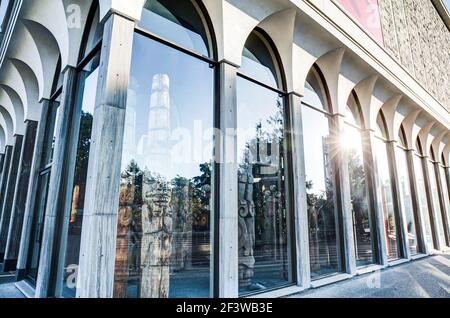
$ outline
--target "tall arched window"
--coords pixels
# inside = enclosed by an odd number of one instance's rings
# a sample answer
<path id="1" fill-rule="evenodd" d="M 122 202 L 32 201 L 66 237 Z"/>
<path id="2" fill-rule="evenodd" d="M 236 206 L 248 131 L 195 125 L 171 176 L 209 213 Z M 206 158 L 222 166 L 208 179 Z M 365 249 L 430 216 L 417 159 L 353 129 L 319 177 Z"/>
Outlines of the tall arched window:
<path id="1" fill-rule="evenodd" d="M 426 182 L 424 176 L 424 168 L 423 164 L 424 162 L 423 158 L 422 147 L 419 138 L 417 138 L 416 143 L 416 151 L 414 155 L 413 161 L 414 167 L 414 171 L 416 182 L 417 193 L 419 202 L 419 206 L 420 214 L 424 222 L 424 227 L 425 243 L 430 251 L 434 248 L 433 237 L 431 223 L 430 218 L 432 215 L 429 210 L 428 203 Z"/>
<path id="2" fill-rule="evenodd" d="M 243 295 L 291 283 L 293 281 L 290 260 L 290 230 L 288 220 L 291 216 L 287 202 L 287 188 L 289 163 L 286 143 L 285 96 L 283 90 L 280 64 L 269 38 L 260 30 L 254 30 L 246 42 L 242 58 L 242 68 L 237 81 L 238 173 L 238 227 L 239 243 L 238 247 L 239 259 L 239 294 Z"/>
<path id="3" fill-rule="evenodd" d="M 131 70 L 126 111 L 119 203 L 114 286 L 114 297 L 164 298 L 169 297 L 210 297 L 212 293 L 212 250 L 213 190 L 212 181 L 213 177 L 214 89 L 215 68 L 212 35 L 199 1 L 148 0 L 145 4 L 141 20 L 134 36 Z"/>
<path id="4" fill-rule="evenodd" d="M 30 241 L 27 252 L 27 257 L 25 273 L 25 278 L 34 286 L 37 280 L 42 242 L 42 234 L 44 227 L 44 219 L 49 187 L 50 183 L 50 179 L 57 128 L 57 120 L 60 109 L 63 77 L 61 73 L 61 56 L 59 58 L 53 82 L 52 89 L 52 95 L 48 103 L 48 107 L 43 108 L 43 113 L 41 117 L 41 125 L 45 122 L 44 134 L 42 143 L 35 151 L 41 151 L 37 169 L 37 182 L 36 193 L 34 197 L 34 203 L 30 236 Z"/>
<path id="5" fill-rule="evenodd" d="M 387 255 L 389 260 L 394 260 L 401 257 L 400 243 L 399 239 L 400 235 L 399 219 L 396 207 L 394 203 L 393 191 L 391 175 L 391 167 L 387 149 L 387 131 L 383 114 L 381 111 L 377 120 L 377 128 L 374 143 L 374 148 L 376 159 L 376 165 L 381 193 L 382 211 L 383 215 Z"/>
<path id="6" fill-rule="evenodd" d="M 88 22 L 84 31 L 82 46 L 80 52 L 78 66 L 78 86 L 77 90 L 78 102 L 75 106 L 74 115 L 75 119 L 71 128 L 70 137 L 71 144 L 76 145 L 75 163 L 68 166 L 70 177 L 70 200 L 66 205 L 68 218 L 61 220 L 62 255 L 64 256 L 64 264 L 58 271 L 59 277 L 56 294 L 63 297 L 75 297 L 76 289 L 77 268 L 79 261 L 81 237 L 84 209 L 84 203 L 87 186 L 87 178 L 93 119 L 97 86 L 103 29 L 99 19 L 100 10 L 98 5 L 98 1 L 94 1 L 88 15 Z M 71 152 L 69 156 L 75 155 Z"/>
<path id="7" fill-rule="evenodd" d="M 338 231 L 338 211 L 336 203 L 336 193 L 335 189 L 336 179 L 335 171 L 336 135 L 331 114 L 331 108 L 327 97 L 328 93 L 319 70 L 315 65 L 309 73 L 305 85 L 304 96 L 302 100 L 302 118 L 306 181 L 308 212 L 309 236 L 309 246 L 311 278 L 314 279 L 342 271 L 342 263 Z"/>
<path id="8" fill-rule="evenodd" d="M 366 147 L 363 141 L 362 134 L 364 127 L 362 113 L 357 98 L 356 93 L 352 92 L 346 107 L 344 132 L 341 138 L 341 146 L 347 160 L 348 167 L 352 208 L 356 261 L 357 266 L 365 266 L 376 262 L 373 234 L 373 221 L 371 216 L 368 198 L 368 189 L 364 156 L 364 148 Z"/>
<path id="9" fill-rule="evenodd" d="M 400 199 L 407 228 L 407 233 L 406 233 L 409 244 L 409 248 L 411 255 L 418 254 L 418 246 L 417 231 L 415 217 L 415 213 L 413 204 L 410 180 L 410 172 L 408 160 L 406 136 L 402 125 L 399 132 L 399 144 L 395 148 L 397 165 L 398 177 L 399 178 L 398 183 L 400 195 Z"/>
<path id="10" fill-rule="evenodd" d="M 449 194 L 448 187 L 446 172 L 446 168 L 444 156 L 442 154 L 441 159 L 441 160 L 438 167 L 440 176 L 441 184 L 441 190 L 443 201 L 443 213 L 442 217 L 447 221 L 442 223 L 447 224 L 447 232 L 449 232 L 450 230 L 450 198 Z M 446 245 L 450 246 L 449 241 Z"/>
<path id="11" fill-rule="evenodd" d="M 444 247 L 446 244 L 445 234 L 441 208 L 439 194 L 439 190 L 437 182 L 435 164 L 435 157 L 434 153 L 433 148 L 430 147 L 430 156 L 427 161 L 429 176 L 430 198 L 431 202 L 432 202 L 435 213 L 435 234 L 437 238 L 437 241 L 440 247 Z"/>

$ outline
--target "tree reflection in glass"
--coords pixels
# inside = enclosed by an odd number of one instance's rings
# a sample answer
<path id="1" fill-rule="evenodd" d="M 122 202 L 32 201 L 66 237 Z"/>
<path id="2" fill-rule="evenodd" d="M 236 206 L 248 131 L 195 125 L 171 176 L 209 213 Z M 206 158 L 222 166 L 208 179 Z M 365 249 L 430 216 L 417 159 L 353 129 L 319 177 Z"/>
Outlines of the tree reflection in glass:
<path id="1" fill-rule="evenodd" d="M 397 166 L 399 181 L 400 198 L 405 219 L 409 245 L 410 253 L 413 255 L 418 253 L 417 240 L 416 228 L 416 224 L 414 214 L 414 209 L 412 199 L 411 189 L 409 175 L 409 167 L 408 162 L 407 155 L 406 151 L 402 148 L 396 147 L 396 154 Z"/>
<path id="2" fill-rule="evenodd" d="M 238 228 L 239 240 L 238 244 L 239 252 L 239 293 L 243 294 L 275 287 L 290 282 L 289 250 L 285 187 L 286 177 L 285 173 L 284 124 L 284 107 L 282 99 L 276 93 L 239 77 L 238 82 L 238 183 Z"/>
<path id="3" fill-rule="evenodd" d="M 330 134 L 329 123 L 329 119 L 323 114 L 308 107 L 303 107 L 302 111 L 303 133 L 305 160 L 306 182 L 308 211 L 309 233 L 309 244 L 311 276 L 313 278 L 330 274 L 340 271 L 339 248 L 337 232 L 337 221 L 335 203 L 334 179 L 332 157 L 333 138 Z"/>
<path id="4" fill-rule="evenodd" d="M 211 183 L 213 152 L 213 97 L 214 69 L 206 63 L 135 33 L 131 74 L 126 111 L 119 204 L 114 292 L 114 297 L 164 298 L 169 297 L 210 297 L 211 246 Z"/>
<path id="5" fill-rule="evenodd" d="M 431 214 L 429 213 L 426 186 L 423 171 L 423 167 L 422 158 L 417 155 L 414 155 L 413 164 L 414 162 L 414 169 L 415 177 L 417 185 L 417 193 L 419 201 L 419 207 L 420 213 L 424 222 L 425 241 L 429 249 L 432 250 L 434 247 L 430 218 Z"/>
<path id="6" fill-rule="evenodd" d="M 381 191 L 382 213 L 383 211 L 385 237 L 386 241 L 386 245 L 387 255 L 390 260 L 394 260 L 400 258 L 399 247 L 397 220 L 393 198 L 392 185 L 391 181 L 388 156 L 387 151 L 387 146 L 386 141 L 376 138 L 374 140 L 374 147 L 376 155 L 378 176 L 379 178 L 379 184 Z"/>
<path id="7" fill-rule="evenodd" d="M 356 260 L 357 266 L 364 266 L 374 263 L 373 250 L 373 245 L 371 231 L 371 220 L 368 202 L 367 193 L 366 174 L 364 164 L 363 142 L 360 129 L 362 121 L 358 106 L 352 97 L 351 99 L 351 107 L 347 106 L 346 119 L 347 123 L 344 128 L 344 132 L 341 138 L 341 146 L 347 160 L 349 176 L 353 221 L 353 227 L 355 244 Z"/>

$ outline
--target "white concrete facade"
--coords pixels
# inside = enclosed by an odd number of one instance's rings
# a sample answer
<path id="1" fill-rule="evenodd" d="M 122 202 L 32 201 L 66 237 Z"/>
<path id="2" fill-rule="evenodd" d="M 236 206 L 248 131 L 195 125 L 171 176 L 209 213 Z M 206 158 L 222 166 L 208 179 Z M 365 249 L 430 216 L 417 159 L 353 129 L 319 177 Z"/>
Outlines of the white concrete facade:
<path id="1" fill-rule="evenodd" d="M 399 130 L 404 129 L 408 150 L 414 151 L 427 161 L 434 154 L 433 161 L 446 169 L 448 185 L 450 170 L 450 105 L 443 105 L 433 96 L 379 44 L 373 39 L 333 1 L 325 0 L 201 0 L 211 24 L 216 42 L 217 62 L 223 65 L 219 70 L 223 88 L 227 87 L 240 65 L 244 45 L 251 32 L 257 27 L 265 31 L 273 42 L 279 54 L 291 103 L 295 105 L 301 102 L 307 76 L 314 65 L 320 69 L 328 88 L 332 115 L 345 118 L 345 109 L 352 92 L 356 92 L 363 114 L 363 129 L 372 132 L 376 130 L 378 116 L 381 110 L 386 121 L 388 141 L 399 144 Z M 41 122 L 44 105 L 52 96 L 56 72 L 59 62 L 61 74 L 68 74 L 77 66 L 90 8 L 94 0 L 42 0 L 38 1 L 16 1 L 0 54 L 0 153 L 4 155 L 6 147 L 14 145 L 14 136 L 25 134 L 27 121 Z M 140 19 L 145 0 L 98 0 L 100 11 L 99 22 L 105 29 L 102 47 L 103 61 L 109 62 L 97 86 L 101 92 L 95 106 L 116 105 L 118 114 L 124 108 L 123 101 L 114 93 L 126 95 L 133 30 L 135 25 Z M 86 279 L 79 282 L 78 297 L 112 297 L 112 286 L 114 271 L 114 256 L 102 260 L 98 256 L 114 252 L 114 244 L 101 251 L 90 249 L 86 240 L 102 242 L 107 246 L 108 238 L 97 233 L 107 229 L 99 225 L 98 213 L 102 209 L 94 201 L 94 195 L 108 200 L 118 196 L 118 189 L 108 187 L 109 195 L 99 189 L 103 176 L 92 187 L 92 195 L 86 198 L 91 222 L 82 243 L 80 271 Z M 308 242 L 306 221 L 303 216 L 305 203 L 300 186 L 296 191 L 296 210 L 297 278 L 297 286 L 288 288 L 285 293 L 310 288 Z M 234 261 L 233 240 L 219 240 L 219 248 L 225 261 L 219 268 L 219 297 L 237 297 L 237 274 L 231 267 Z M 304 173 L 302 150 L 297 149 L 294 169 L 299 181 Z M 38 279 L 36 296 L 49 296 L 47 282 Z M 352 263 L 352 255 L 346 257 L 348 264 L 343 273 L 350 276 L 358 274 Z M 223 89 L 227 95 L 222 97 L 222 106 L 233 102 L 232 90 Z M 107 232 L 114 243 L 116 223 L 111 219 Z M 43 277 L 50 277 L 49 263 L 41 265 L 39 273 Z M 101 166 L 89 167 L 89 177 L 104 172 Z M 220 209 L 231 209 L 232 201 L 220 203 Z M 93 150 L 94 156 L 102 156 L 104 150 L 99 147 Z M 225 182 L 235 182 L 226 172 L 221 176 Z M 117 202 L 109 202 L 111 210 L 117 209 Z M 230 244 L 231 252 L 226 252 L 222 244 Z M 450 189 L 441 186 L 440 191 L 448 194 Z M 109 138 L 100 134 L 95 136 L 104 141 Z M 229 219 L 230 224 L 223 227 L 223 231 L 234 226 Z M 25 221 L 22 235 L 27 235 L 27 226 Z M 266 296 L 278 296 L 284 293 L 280 291 Z M 297 139 L 295 146 L 302 147 L 302 142 Z M 422 149 L 418 150 L 416 140 L 420 141 Z M 32 171 L 30 183 L 37 177 Z M 35 200 L 29 192 L 27 200 Z M 347 233 L 344 238 L 351 239 L 351 233 Z M 226 193 L 228 184 L 221 185 Z M 346 195 L 344 190 L 342 196 L 345 205 Z M 93 277 L 102 271 L 103 277 Z M 27 238 L 22 238 L 23 244 L 27 244 Z M 293 126 L 301 130 L 301 124 Z M 47 211 L 49 217 L 55 211 Z M 442 179 L 437 184 L 446 184 Z M 36 141 L 36 152 L 40 148 Z M 231 216 L 234 211 L 227 210 Z"/>

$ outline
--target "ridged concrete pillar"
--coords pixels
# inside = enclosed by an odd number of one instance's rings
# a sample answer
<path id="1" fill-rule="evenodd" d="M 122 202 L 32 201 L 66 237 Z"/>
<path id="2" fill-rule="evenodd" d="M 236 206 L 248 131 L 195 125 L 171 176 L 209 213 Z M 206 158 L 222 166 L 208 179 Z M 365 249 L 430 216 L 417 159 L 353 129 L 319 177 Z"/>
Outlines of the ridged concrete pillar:
<path id="1" fill-rule="evenodd" d="M 309 245 L 309 235 L 308 212 L 306 189 L 305 154 L 304 149 L 303 126 L 301 96 L 295 93 L 289 93 L 289 102 L 288 108 L 290 112 L 289 117 L 291 129 L 288 134 L 292 147 L 292 156 L 293 182 L 291 182 L 293 188 L 291 192 L 294 196 L 291 201 L 294 203 L 294 216 L 295 222 L 294 226 L 295 234 L 295 258 L 292 263 L 296 265 L 297 281 L 297 285 L 306 289 L 310 287 L 311 283 L 311 279 Z"/>
<path id="2" fill-rule="evenodd" d="M 214 228 L 218 229 L 218 241 L 219 251 L 214 252 L 218 258 L 216 261 L 218 268 L 218 297 L 225 298 L 231 298 L 238 297 L 239 284 L 238 261 L 238 216 L 237 212 L 238 204 L 237 148 L 237 137 L 236 133 L 237 123 L 237 67 L 223 60 L 220 64 L 220 128 L 221 136 L 218 141 L 217 152 L 217 157 L 219 161 L 220 180 L 218 197 L 214 198 L 218 203 L 219 209 L 218 226 Z"/>
<path id="3" fill-rule="evenodd" d="M 25 276 L 29 247 L 32 223 L 33 223 L 34 211 L 38 183 L 39 171 L 41 167 L 45 134 L 47 123 L 50 101 L 45 99 L 41 102 L 42 106 L 41 116 L 38 124 L 34 147 L 35 149 L 30 170 L 30 175 L 25 204 L 24 211 L 23 224 L 21 233 L 21 237 L 18 255 L 16 278 L 16 280 L 22 280 Z"/>
<path id="4" fill-rule="evenodd" d="M 16 268 L 18 256 L 22 230 L 29 181 L 35 142 L 37 127 L 38 123 L 35 121 L 27 121 L 25 133 L 21 151 L 20 162 L 12 207 L 11 218 L 8 229 L 8 235 L 6 243 L 4 266 L 4 271 L 14 271 Z"/>
<path id="5" fill-rule="evenodd" d="M 1 213 L 0 226 L 0 260 L 3 264 L 6 247 L 6 244 L 11 216 L 14 196 L 17 177 L 20 160 L 23 139 L 23 135 L 15 135 L 14 137 L 15 139 L 14 146 L 9 167 L 5 190 L 3 194 L 2 207 Z"/>
<path id="6" fill-rule="evenodd" d="M 36 286 L 35 298 L 46 298 L 52 294 L 50 283 L 50 278 L 54 269 L 52 265 L 54 250 L 59 247 L 54 243 L 59 241 L 59 237 L 56 235 L 58 218 L 61 212 L 64 195 L 67 186 L 65 166 L 70 145 L 70 131 L 76 100 L 77 72 L 73 67 L 66 67 L 63 73 L 63 86 L 61 96 L 61 102 L 58 115 L 57 122 L 56 140 L 54 146 L 53 159 L 46 207 L 45 211 L 43 232 Z"/>
<path id="7" fill-rule="evenodd" d="M 97 89 L 97 94 L 93 118 L 93 123 L 83 220 L 77 286 L 77 298 L 111 298 L 113 294 L 116 238 L 119 201 L 119 195 L 120 173 L 125 121 L 127 96 L 131 62 L 132 47 L 135 22 L 113 12 L 105 21 Z"/>

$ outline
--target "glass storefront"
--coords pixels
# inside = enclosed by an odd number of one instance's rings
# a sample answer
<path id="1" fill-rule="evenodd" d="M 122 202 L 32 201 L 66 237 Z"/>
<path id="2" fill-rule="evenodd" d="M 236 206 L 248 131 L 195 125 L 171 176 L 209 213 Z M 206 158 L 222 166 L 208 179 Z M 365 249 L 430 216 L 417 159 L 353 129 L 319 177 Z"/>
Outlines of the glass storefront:
<path id="1" fill-rule="evenodd" d="M 437 240 L 442 248 L 445 244 L 445 240 L 443 224 L 441 209 L 439 199 L 439 190 L 437 184 L 435 166 L 433 161 L 427 160 L 428 169 L 429 175 L 430 189 L 431 199 L 434 211 L 434 215 L 436 227 L 435 231 L 437 236 Z"/>
<path id="2" fill-rule="evenodd" d="M 398 220 L 395 209 L 393 197 L 391 174 L 387 150 L 387 145 L 385 141 L 376 137 L 374 140 L 374 147 L 376 158 L 377 169 L 379 180 L 379 185 L 381 190 L 382 214 L 383 215 L 386 246 L 387 255 L 389 260 L 394 260 L 401 257 L 398 233 Z"/>
<path id="3" fill-rule="evenodd" d="M 450 200 L 446 175 L 446 168 L 440 164 L 439 168 L 440 172 L 440 177 L 442 185 L 442 193 L 444 200 L 445 208 L 445 212 L 444 214 L 447 220 L 447 225 L 450 225 Z M 449 230 L 450 232 L 450 227 Z"/>
<path id="4" fill-rule="evenodd" d="M 362 121 L 358 105 L 352 98 L 350 104 L 347 108 L 346 117 L 346 122 L 340 144 L 347 160 L 347 164 L 349 175 L 351 201 L 353 220 L 353 225 L 356 259 L 356 266 L 366 266 L 375 262 L 372 229 L 372 222 L 370 214 L 367 191 L 368 191 L 366 176 L 362 134 L 360 129 Z"/>
<path id="5" fill-rule="evenodd" d="M 140 297 L 145 298 L 164 297 L 210 297 L 211 245 L 211 223 L 212 217 L 211 186 L 213 151 L 214 70 L 209 64 L 139 34 L 135 34 L 126 114 L 119 202 L 114 297 Z"/>
<path id="6" fill-rule="evenodd" d="M 75 297 L 76 289 L 76 280 L 80 249 L 84 204 L 84 200 L 86 192 L 89 157 L 93 119 L 98 77 L 98 71 L 99 53 L 90 64 L 86 66 L 80 78 L 81 98 L 81 110 L 78 134 L 77 150 L 75 162 L 75 170 L 73 176 L 73 181 L 68 230 L 67 243 L 65 253 L 65 257 L 63 287 L 63 297 Z"/>
<path id="7" fill-rule="evenodd" d="M 279 82 L 276 61 L 272 58 L 274 55 L 267 41 L 261 33 L 254 31 L 248 38 L 243 53 L 243 67 L 241 71 L 256 81 L 254 82 L 242 77 L 238 77 L 237 88 L 238 196 L 238 245 L 239 295 L 257 292 L 285 285 L 292 282 L 290 251 L 290 216 L 286 188 L 288 180 L 286 138 L 285 105 L 284 98 L 276 89 Z M 273 90 L 258 83 L 264 83 L 273 87 Z"/>
<path id="8" fill-rule="evenodd" d="M 321 93 L 319 82 L 314 79 L 318 78 L 314 74 L 310 74 L 311 85 L 308 81 L 305 87 L 305 94 L 303 101 L 305 106 L 302 110 L 303 139 L 304 145 L 308 219 L 310 266 L 312 280 L 341 271 L 341 264 L 339 247 L 338 214 L 336 203 L 334 164 L 333 152 L 336 137 L 331 132 L 331 120 L 329 116 L 319 110 L 328 110 L 322 101 Z"/>
<path id="9" fill-rule="evenodd" d="M 433 237 L 430 219 L 431 215 L 429 212 L 428 203 L 426 192 L 426 185 L 423 172 L 423 158 L 417 155 L 414 155 L 414 170 L 417 186 L 417 193 L 419 201 L 419 208 L 424 224 L 425 241 L 429 250 L 434 249 Z"/>
<path id="10" fill-rule="evenodd" d="M 412 199 L 411 186 L 409 176 L 408 161 L 406 152 L 403 148 L 395 147 L 396 156 L 397 164 L 399 190 L 400 194 L 400 198 L 405 220 L 406 224 L 407 233 L 407 237 L 409 244 L 410 253 L 413 255 L 418 253 L 416 227 L 414 216 L 414 209 Z"/>

